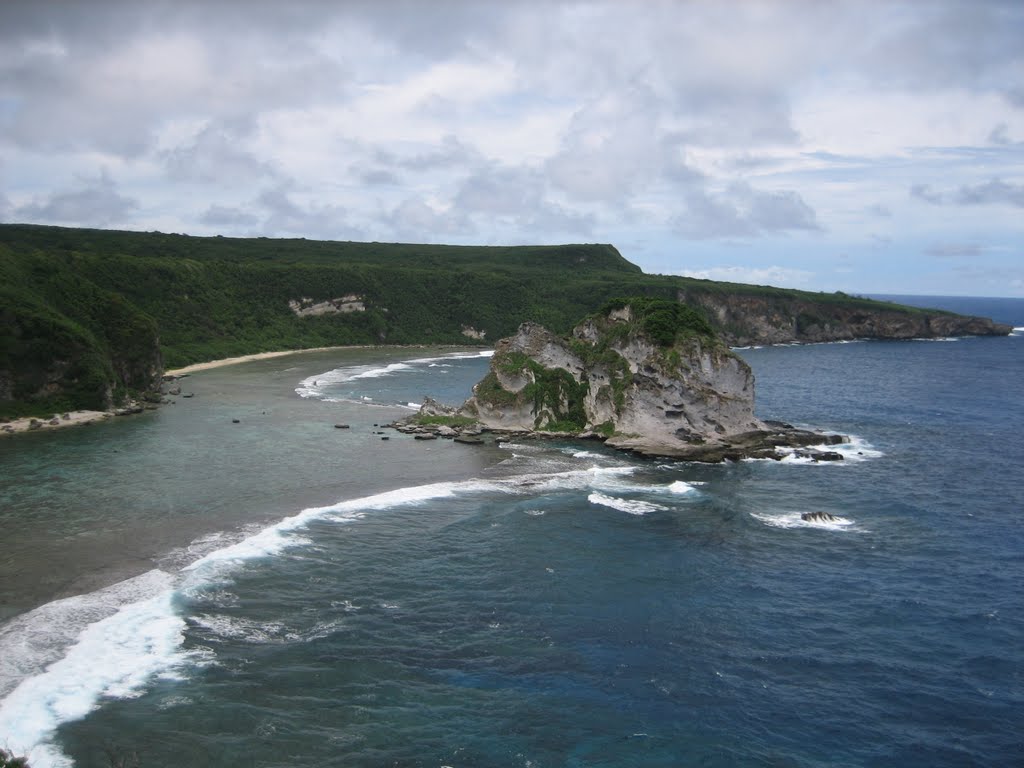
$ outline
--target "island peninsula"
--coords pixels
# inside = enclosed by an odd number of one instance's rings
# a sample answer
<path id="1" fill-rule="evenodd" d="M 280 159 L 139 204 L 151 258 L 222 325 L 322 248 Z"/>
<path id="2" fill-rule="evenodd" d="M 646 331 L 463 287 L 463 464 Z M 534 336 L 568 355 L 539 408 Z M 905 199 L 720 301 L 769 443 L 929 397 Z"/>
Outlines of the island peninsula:
<path id="1" fill-rule="evenodd" d="M 1012 329 L 984 319 L 908 307 L 837 293 L 819 293 L 647 274 L 608 244 L 496 247 L 368 243 L 259 238 L 191 237 L 187 235 L 1 224 L 0 239 L 0 421 L 34 417 L 47 423 L 75 411 L 112 411 L 159 397 L 165 369 L 248 355 L 326 347 L 372 345 L 493 345 L 494 340 L 513 336 L 523 322 L 539 323 L 555 334 L 567 334 L 576 322 L 616 296 L 641 296 L 675 303 L 701 314 L 724 345 L 819 342 L 859 338 L 890 339 L 1009 334 Z"/>

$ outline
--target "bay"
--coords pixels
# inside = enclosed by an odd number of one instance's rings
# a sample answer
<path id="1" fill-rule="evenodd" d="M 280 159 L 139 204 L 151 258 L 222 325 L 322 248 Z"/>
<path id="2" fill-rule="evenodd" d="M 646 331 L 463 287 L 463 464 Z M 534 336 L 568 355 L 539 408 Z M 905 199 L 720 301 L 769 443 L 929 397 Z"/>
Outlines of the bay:
<path id="1" fill-rule="evenodd" d="M 0 742 L 32 749 L 33 765 L 106 766 L 113 755 L 138 755 L 140 765 L 452 765 L 1008 765 L 1024 757 L 1023 637 L 1024 499 L 1020 487 L 1024 339 L 1008 338 L 839 344 L 743 350 L 758 379 L 759 415 L 851 434 L 841 465 L 789 461 L 704 465 L 636 460 L 593 443 L 543 442 L 483 448 L 379 435 L 380 427 L 428 392 L 457 403 L 487 367 L 475 352 L 380 350 L 301 356 L 204 372 L 182 382 L 196 397 L 142 417 L 63 434 L 33 435 L 0 443 L 5 558 L 0 564 L 7 621 L 0 629 Z M 799 514 L 819 509 L 840 518 L 835 524 L 807 524 Z"/>

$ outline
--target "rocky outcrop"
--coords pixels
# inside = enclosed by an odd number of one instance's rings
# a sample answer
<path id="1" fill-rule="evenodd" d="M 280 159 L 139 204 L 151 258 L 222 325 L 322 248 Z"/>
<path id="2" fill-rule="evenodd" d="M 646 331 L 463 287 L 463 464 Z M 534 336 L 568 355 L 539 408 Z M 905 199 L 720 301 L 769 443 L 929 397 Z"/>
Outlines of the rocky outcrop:
<path id="1" fill-rule="evenodd" d="M 305 297 L 289 300 L 288 306 L 296 316 L 305 317 L 339 314 L 346 314 L 366 311 L 364 297 L 354 294 L 350 294 L 323 301 L 317 301 L 311 298 Z"/>
<path id="2" fill-rule="evenodd" d="M 889 339 L 938 338 L 956 336 L 973 336 L 1008 335 L 1013 328 L 985 318 L 963 316 L 937 310 L 921 310 L 847 295 L 809 294 L 765 288 L 760 291 L 703 291 L 690 288 L 679 290 L 677 297 L 680 301 L 701 308 L 728 345 L 739 346 L 791 343 L 813 343 L 863 339 Z"/>
<path id="3" fill-rule="evenodd" d="M 839 522 L 840 518 L 829 513 L 820 511 L 801 513 L 801 519 L 806 522 L 819 523 L 830 523 Z"/>
<path id="4" fill-rule="evenodd" d="M 537 434 L 563 434 L 604 439 L 610 446 L 643 454 L 701 461 L 717 461 L 747 457 L 782 458 L 781 448 L 843 442 L 845 438 L 797 430 L 788 425 L 763 422 L 754 415 L 754 379 L 749 366 L 722 343 L 686 309 L 665 301 L 636 300 L 584 321 L 575 328 L 571 338 L 562 338 L 533 323 L 524 323 L 512 337 L 498 341 L 489 372 L 460 411 L 488 430 Z"/>

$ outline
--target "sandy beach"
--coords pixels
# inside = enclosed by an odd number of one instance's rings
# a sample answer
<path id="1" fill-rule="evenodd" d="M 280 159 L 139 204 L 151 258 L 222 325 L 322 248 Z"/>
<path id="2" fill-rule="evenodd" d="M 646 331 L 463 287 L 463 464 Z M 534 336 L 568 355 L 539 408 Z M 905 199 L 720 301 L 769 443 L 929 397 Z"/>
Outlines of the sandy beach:
<path id="1" fill-rule="evenodd" d="M 4 424 L 0 425 L 0 435 L 21 433 L 33 430 L 49 430 L 73 426 L 82 426 L 111 418 L 115 414 L 111 411 L 81 410 L 77 411 L 71 411 L 49 419 L 30 417 L 13 420 Z"/>
<path id="2" fill-rule="evenodd" d="M 35 417 L 27 417 L 0 424 L 0 436 L 17 434 L 37 430 L 49 430 L 73 426 L 81 426 L 105 420 L 117 415 L 117 409 L 107 411 L 79 410 L 47 418 Z M 197 363 L 175 369 L 166 370 L 163 375 L 166 381 L 194 373 L 241 363 L 308 353 L 361 349 L 373 349 L 374 345 L 345 345 L 258 353 Z M 399 348 L 420 348 L 424 345 L 395 345 Z M 461 345 L 443 345 L 438 348 L 461 348 Z"/>
<path id="3" fill-rule="evenodd" d="M 50 430 L 75 426 L 82 426 L 105 420 L 117 415 L 116 408 L 108 411 L 84 410 L 71 411 L 47 418 L 39 417 L 29 417 L 16 419 L 0 425 L 0 436 L 17 434 L 37 430 Z M 164 378 L 171 378 L 206 370 L 246 362 L 309 352 L 319 352 L 343 349 L 364 348 L 356 346 L 348 347 L 327 347 L 299 350 L 288 350 L 253 354 L 198 363 L 177 369 L 164 371 Z"/>
<path id="4" fill-rule="evenodd" d="M 296 354 L 312 352 L 322 352 L 346 349 L 353 349 L 370 348 L 365 345 L 355 345 L 351 346 L 339 346 L 257 353 L 236 357 L 226 358 L 205 362 L 192 364 L 184 367 L 165 371 L 165 377 L 174 377 L 245 362 L 268 359 Z"/>

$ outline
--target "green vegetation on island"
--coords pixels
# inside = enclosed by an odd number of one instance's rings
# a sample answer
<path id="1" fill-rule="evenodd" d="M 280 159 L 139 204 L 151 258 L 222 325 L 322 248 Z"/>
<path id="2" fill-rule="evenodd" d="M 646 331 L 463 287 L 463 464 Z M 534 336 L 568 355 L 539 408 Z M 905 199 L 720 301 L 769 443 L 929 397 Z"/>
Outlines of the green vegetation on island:
<path id="1" fill-rule="evenodd" d="M 814 341 L 843 330 L 849 318 L 893 314 L 902 319 L 927 316 L 919 310 L 836 294 L 820 294 L 645 274 L 610 245 L 489 247 L 313 241 L 301 239 L 229 238 L 7 224 L 0 229 L 0 419 L 86 408 L 102 409 L 157 387 L 164 368 L 253 353 L 341 345 L 488 344 L 513 333 L 522 321 L 531 320 L 560 333 L 617 296 L 629 295 L 661 300 L 646 321 L 655 335 L 666 334 L 679 322 L 714 327 L 732 344 L 764 334 L 758 315 L 770 316 L 779 341 L 802 333 Z M 867 335 L 886 336 L 887 329 L 868 329 Z"/>

